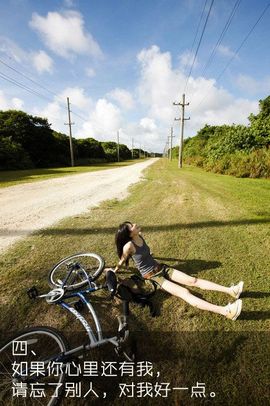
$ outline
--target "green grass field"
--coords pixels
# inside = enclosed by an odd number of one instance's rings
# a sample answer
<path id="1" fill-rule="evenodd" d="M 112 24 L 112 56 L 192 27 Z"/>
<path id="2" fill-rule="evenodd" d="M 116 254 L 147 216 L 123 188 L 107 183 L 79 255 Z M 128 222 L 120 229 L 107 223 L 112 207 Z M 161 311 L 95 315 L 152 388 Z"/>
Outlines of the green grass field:
<path id="1" fill-rule="evenodd" d="M 244 280 L 243 310 L 239 319 L 234 322 L 215 314 L 201 311 L 159 290 L 154 299 L 160 316 L 152 319 L 148 310 L 131 305 L 130 328 L 140 341 L 139 356 L 153 362 L 161 377 L 159 381 L 169 382 L 174 386 L 190 387 L 198 382 L 205 382 L 207 395 L 203 400 L 192 398 L 187 391 L 173 390 L 169 396 L 170 404 L 194 405 L 208 403 L 224 405 L 267 405 L 267 373 L 270 344 L 269 336 L 270 302 L 269 284 L 270 220 L 270 184 L 268 180 L 241 179 L 205 172 L 195 167 L 185 167 L 181 170 L 177 169 L 176 163 L 161 159 L 145 171 L 143 180 L 131 188 L 129 197 L 122 201 L 114 200 L 105 203 L 83 215 L 67 219 L 20 242 L 2 256 L 0 277 L 1 297 L 0 325 L 3 335 L 28 325 L 51 325 L 69 333 L 80 330 L 80 326 L 60 308 L 41 302 L 31 303 L 24 292 L 34 284 L 44 291 L 48 290 L 47 279 L 48 270 L 63 257 L 76 252 L 91 251 L 99 253 L 105 257 L 107 266 L 114 266 L 117 261 L 114 244 L 114 234 L 119 223 L 128 220 L 141 225 L 143 234 L 157 259 L 189 274 L 225 285 Z M 114 328 L 117 324 L 113 317 L 119 312 L 117 304 L 109 300 L 105 293 L 96 294 L 93 300 L 107 330 Z M 190 289 L 196 294 L 216 304 L 225 305 L 232 299 L 221 293 Z M 158 397 L 154 399 L 128 399 L 129 404 L 164 404 L 164 398 Z M 120 405 L 123 400 L 112 394 L 111 404 Z M 158 382 L 156 375 L 145 380 Z M 209 392 L 216 392 L 215 399 L 209 398 Z M 123 270 L 118 276 L 125 276 L 129 273 Z"/>
<path id="2" fill-rule="evenodd" d="M 18 184 L 26 183 L 49 179 L 59 177 L 75 174 L 86 172 L 89 172 L 120 167 L 129 165 L 140 162 L 137 160 L 127 160 L 127 161 L 96 164 L 89 166 L 62 167 L 58 168 L 31 169 L 26 170 L 0 171 L 0 188 L 5 187 L 12 186 Z"/>

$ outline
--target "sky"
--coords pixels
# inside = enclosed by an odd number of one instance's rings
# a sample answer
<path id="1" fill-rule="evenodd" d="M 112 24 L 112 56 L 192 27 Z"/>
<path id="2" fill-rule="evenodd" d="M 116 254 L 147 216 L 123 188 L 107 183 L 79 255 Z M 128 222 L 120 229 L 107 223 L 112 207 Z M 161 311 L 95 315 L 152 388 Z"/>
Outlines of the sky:
<path id="1" fill-rule="evenodd" d="M 270 95 L 270 52 L 269 48 L 270 28 L 270 7 L 266 9 L 270 0 L 56 0 L 0 0 L 0 110 L 19 109 L 31 114 L 46 117 L 54 130 L 68 134 L 67 96 L 70 100 L 73 137 L 78 138 L 94 138 L 100 141 L 116 141 L 118 131 L 121 143 L 138 148 L 156 152 L 163 152 L 172 126 L 174 134 L 173 144 L 178 145 L 180 129 L 180 106 L 175 106 L 172 102 L 181 102 L 183 93 L 189 105 L 185 108 L 185 116 L 191 120 L 185 120 L 185 138 L 193 136 L 205 125 L 248 124 L 249 113 L 258 113 L 258 101 Z M 252 29 L 266 8 L 264 14 L 253 30 Z"/>

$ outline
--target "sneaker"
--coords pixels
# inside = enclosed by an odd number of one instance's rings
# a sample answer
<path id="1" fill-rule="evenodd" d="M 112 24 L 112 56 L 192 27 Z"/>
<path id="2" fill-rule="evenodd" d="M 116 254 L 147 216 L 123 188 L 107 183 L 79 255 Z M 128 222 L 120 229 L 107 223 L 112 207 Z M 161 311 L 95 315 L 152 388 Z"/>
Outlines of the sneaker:
<path id="1" fill-rule="evenodd" d="M 240 298 L 233 303 L 232 304 L 230 303 L 225 307 L 226 311 L 226 316 L 227 318 L 232 320 L 236 320 L 239 315 L 240 315 L 242 308 L 242 301 Z"/>
<path id="2" fill-rule="evenodd" d="M 237 285 L 233 285 L 230 287 L 231 291 L 231 296 L 235 298 L 236 299 L 238 299 L 240 296 L 243 290 L 244 281 L 240 281 Z"/>

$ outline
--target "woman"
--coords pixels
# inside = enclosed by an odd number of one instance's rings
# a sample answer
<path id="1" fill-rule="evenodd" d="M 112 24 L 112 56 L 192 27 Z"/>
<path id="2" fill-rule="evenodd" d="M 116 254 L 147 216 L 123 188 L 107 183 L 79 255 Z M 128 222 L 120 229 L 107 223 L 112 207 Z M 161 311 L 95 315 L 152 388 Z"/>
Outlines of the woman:
<path id="1" fill-rule="evenodd" d="M 120 260 L 114 271 L 116 272 L 125 263 L 127 266 L 130 256 L 134 261 L 135 265 L 143 277 L 155 281 L 161 288 L 161 289 L 181 298 L 185 301 L 193 306 L 203 310 L 206 310 L 223 315 L 229 319 L 234 320 L 240 315 L 242 307 L 242 301 L 239 297 L 243 289 L 243 282 L 241 281 L 236 285 L 230 287 L 226 287 L 206 280 L 190 276 L 178 270 L 168 267 L 167 265 L 158 263 L 151 255 L 150 250 L 141 234 L 140 229 L 137 225 L 127 221 L 120 225 L 115 237 L 118 255 Z M 223 292 L 228 294 L 238 300 L 225 306 L 217 306 L 195 296 L 187 289 L 177 284 L 200 288 L 204 290 L 210 290 Z"/>

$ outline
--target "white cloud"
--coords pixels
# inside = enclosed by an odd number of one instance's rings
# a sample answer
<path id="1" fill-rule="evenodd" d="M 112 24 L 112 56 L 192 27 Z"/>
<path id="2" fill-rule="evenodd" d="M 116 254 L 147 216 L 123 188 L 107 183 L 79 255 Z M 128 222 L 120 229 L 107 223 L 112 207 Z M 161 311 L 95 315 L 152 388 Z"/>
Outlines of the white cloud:
<path id="1" fill-rule="evenodd" d="M 85 69 L 85 72 L 87 76 L 91 78 L 95 76 L 96 74 L 95 70 L 92 68 L 89 67 Z"/>
<path id="2" fill-rule="evenodd" d="M 70 101 L 71 110 L 72 110 L 74 106 L 74 110 L 78 110 L 79 109 L 86 113 L 87 114 L 93 107 L 93 102 L 91 98 L 85 94 L 85 90 L 83 88 L 77 87 L 69 87 L 65 89 L 64 90 L 64 91 L 60 93 L 58 97 L 62 100 L 62 102 L 66 104 L 67 102 L 67 97 L 69 97 Z"/>
<path id="3" fill-rule="evenodd" d="M 13 107 L 17 110 L 22 110 L 22 109 L 24 105 L 24 104 L 23 100 L 20 99 L 16 97 L 14 97 L 11 102 Z"/>
<path id="4" fill-rule="evenodd" d="M 138 122 L 140 123 L 129 123 L 125 124 L 123 129 L 120 133 L 120 142 L 126 143 L 131 149 L 133 138 L 133 148 L 141 148 L 149 152 L 153 151 L 156 152 L 163 149 L 164 132 L 163 128 L 159 127 L 155 127 L 155 121 L 145 117 Z"/>
<path id="5" fill-rule="evenodd" d="M 231 101 L 226 107 L 222 108 L 211 109 L 204 111 L 204 122 L 214 125 L 229 124 L 235 123 L 238 124 L 243 123 L 247 124 L 248 122 L 247 117 L 251 111 L 256 112 L 258 111 L 258 101 L 251 102 L 250 100 L 246 99 L 239 98 Z"/>
<path id="6" fill-rule="evenodd" d="M 188 50 L 184 52 L 179 56 L 179 60 L 182 68 L 192 67 L 190 66 L 192 66 L 195 54 L 192 52 Z M 194 63 L 194 68 L 198 66 L 198 60 L 196 56 Z"/>
<path id="7" fill-rule="evenodd" d="M 123 109 L 128 110 L 133 108 L 134 106 L 134 100 L 132 94 L 124 89 L 117 88 L 112 91 L 108 93 L 108 96 L 117 102 Z"/>
<path id="8" fill-rule="evenodd" d="M 119 109 L 113 104 L 109 102 L 105 99 L 99 99 L 96 104 L 94 109 L 91 113 L 89 117 L 89 121 L 83 124 L 83 129 L 84 137 L 92 137 L 97 138 L 100 140 L 109 140 L 113 141 L 116 137 L 116 133 L 121 127 L 122 122 L 121 113 Z"/>
<path id="9" fill-rule="evenodd" d="M 172 68 L 170 52 L 161 52 L 157 46 L 153 46 L 148 49 L 144 49 L 138 54 L 138 58 L 140 71 L 140 77 L 138 87 L 138 97 L 140 102 L 146 111 L 149 119 L 155 120 L 157 126 L 157 130 L 153 130 L 152 134 L 156 133 L 161 134 L 158 143 L 161 150 L 165 144 L 164 133 L 167 133 L 175 118 L 179 116 L 179 108 L 172 106 L 172 102 L 180 100 L 186 81 L 186 76 L 179 70 Z M 248 124 L 247 118 L 251 112 L 257 113 L 258 109 L 258 101 L 240 98 L 236 98 L 227 90 L 219 86 L 214 79 L 208 79 L 201 77 L 195 78 L 191 76 L 188 85 L 188 90 L 186 96 L 186 102 L 190 102 L 190 105 L 186 107 L 185 117 L 191 116 L 191 120 L 186 122 L 186 128 L 185 132 L 186 136 L 192 136 L 207 123 L 211 125 L 217 125 L 237 123 Z M 180 125 L 175 122 L 175 127 Z"/>
<path id="10" fill-rule="evenodd" d="M 75 5 L 75 1 L 73 0 L 64 0 L 64 6 L 69 7 L 74 7 Z"/>
<path id="11" fill-rule="evenodd" d="M 62 57 L 69 58 L 77 54 L 91 55 L 93 57 L 97 58 L 102 56 L 102 52 L 98 44 L 90 33 L 85 30 L 83 17 L 79 12 L 73 11 L 64 11 L 63 13 L 53 12 L 48 12 L 47 16 L 43 17 L 36 13 L 32 13 L 32 18 L 30 22 L 30 27 L 37 31 L 48 48 Z"/>
<path id="12" fill-rule="evenodd" d="M 89 113 L 93 108 L 94 105 L 92 99 L 86 95 L 83 88 L 75 87 L 71 87 L 63 90 L 59 95 L 54 97 L 54 101 L 50 103 L 43 109 L 37 108 L 33 108 L 33 114 L 44 117 L 48 119 L 49 123 L 52 123 L 52 128 L 57 131 L 65 133 L 68 133 L 68 130 L 64 123 L 68 122 L 67 103 L 67 97 L 71 98 L 70 99 L 71 119 L 76 124 L 72 127 L 73 135 L 81 138 L 82 134 L 81 130 L 83 121 L 77 116 L 73 112 L 73 111 L 79 114 L 83 118 L 89 118 Z"/>
<path id="13" fill-rule="evenodd" d="M 21 110 L 24 104 L 23 100 L 20 99 L 16 97 L 9 99 L 1 89 L 0 92 L 0 110 L 5 110 L 12 109 Z"/>
<path id="14" fill-rule="evenodd" d="M 269 93 L 270 91 L 270 76 L 264 78 L 260 80 L 255 79 L 247 75 L 239 74 L 235 79 L 235 81 L 239 88 L 244 91 L 250 94 L 255 94 L 263 92 L 265 93 Z"/>
<path id="15" fill-rule="evenodd" d="M 66 133 L 68 132 L 67 127 L 64 126 L 64 123 L 67 122 L 67 112 L 65 112 L 63 108 L 62 110 L 60 103 L 56 101 L 49 103 L 46 107 L 42 109 L 38 108 L 35 107 L 31 113 L 32 114 L 34 115 L 43 117 L 48 119 L 48 122 L 52 124 L 52 129 L 59 132 Z"/>
<path id="16" fill-rule="evenodd" d="M 27 58 L 27 53 L 21 48 L 13 41 L 6 37 L 2 36 L 0 36 L 0 52 L 4 54 L 8 57 L 14 58 L 16 62 L 21 62 L 26 60 Z"/>
<path id="17" fill-rule="evenodd" d="M 229 46 L 222 45 L 220 44 L 217 48 L 217 52 L 223 56 L 228 57 L 238 57 L 236 53 L 231 50 Z"/>
<path id="18" fill-rule="evenodd" d="M 46 51 L 40 50 L 32 55 L 33 64 L 34 66 L 40 74 L 44 72 L 52 73 L 53 69 L 53 62 L 52 58 L 45 52 Z"/>
<path id="19" fill-rule="evenodd" d="M 151 48 L 142 50 L 138 55 L 138 59 L 140 66 L 140 78 L 138 88 L 138 97 L 142 105 L 149 108 L 148 116 L 155 118 L 169 125 L 173 118 L 174 112 L 172 103 L 179 98 L 179 92 L 184 85 L 185 81 L 185 76 L 179 71 L 173 71 L 171 63 L 171 56 L 169 52 L 161 53 L 159 48 L 156 46 L 152 46 Z"/>
<path id="20" fill-rule="evenodd" d="M 153 131 L 157 129 L 157 127 L 155 121 L 153 119 L 146 117 L 145 117 L 140 120 L 140 125 L 144 130 L 152 132 Z"/>

